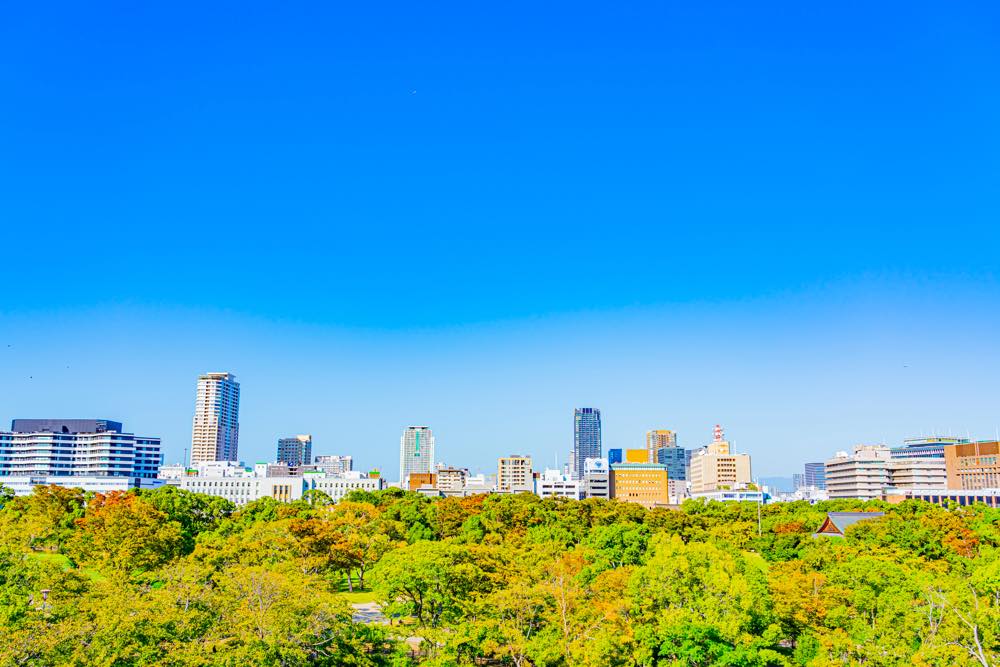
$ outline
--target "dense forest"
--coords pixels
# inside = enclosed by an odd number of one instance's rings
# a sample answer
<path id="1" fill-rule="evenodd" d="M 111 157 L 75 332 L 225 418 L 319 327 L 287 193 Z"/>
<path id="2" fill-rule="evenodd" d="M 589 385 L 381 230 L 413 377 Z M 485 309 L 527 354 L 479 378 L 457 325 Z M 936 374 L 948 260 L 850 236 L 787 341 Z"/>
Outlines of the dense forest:
<path id="1" fill-rule="evenodd" d="M 359 492 L 334 505 L 321 493 L 284 505 L 267 498 L 238 509 L 223 500 L 167 487 L 153 491 L 91 495 L 57 487 L 39 487 L 31 497 L 0 497 L 0 665 L 589 665 L 995 665 L 1000 659 L 1000 512 L 985 507 L 947 508 L 912 501 L 893 506 L 842 501 L 767 505 L 688 502 L 679 510 L 652 510 L 614 501 L 543 500 L 528 494 L 432 499 L 401 491 Z M 852 526 L 843 538 L 813 537 L 828 511 L 879 509 L 887 515 Z M 374 608 L 382 605 L 374 620 L 357 617 L 357 607 Z"/>

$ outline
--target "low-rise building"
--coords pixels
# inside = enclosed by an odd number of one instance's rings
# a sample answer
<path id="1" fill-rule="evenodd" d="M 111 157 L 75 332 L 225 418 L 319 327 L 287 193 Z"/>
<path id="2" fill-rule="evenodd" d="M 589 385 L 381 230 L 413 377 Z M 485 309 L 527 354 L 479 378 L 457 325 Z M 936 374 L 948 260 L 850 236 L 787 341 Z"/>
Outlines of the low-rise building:
<path id="1" fill-rule="evenodd" d="M 946 466 L 947 488 L 957 490 L 966 490 L 975 491 L 1000 488 L 1000 441 L 978 441 L 951 445 L 944 448 L 944 458 Z"/>
<path id="2" fill-rule="evenodd" d="M 610 486 L 611 497 L 618 500 L 636 503 L 648 508 L 669 505 L 669 486 L 666 465 L 652 463 L 611 463 Z"/>
<path id="3" fill-rule="evenodd" d="M 741 489 L 731 489 L 692 493 L 691 498 L 698 500 L 708 501 L 733 502 L 752 502 L 762 504 L 767 503 L 770 498 L 769 494 L 761 490 L 743 488 Z"/>
<path id="4" fill-rule="evenodd" d="M 271 497 L 283 502 L 288 502 L 301 499 L 304 493 L 310 490 L 321 490 L 337 502 L 353 490 L 377 491 L 384 487 L 382 478 L 372 478 L 355 470 L 341 475 L 328 475 L 322 472 L 307 472 L 300 475 L 269 475 L 266 468 L 239 466 L 224 468 L 208 465 L 208 474 L 184 475 L 167 479 L 167 483 L 189 491 L 225 498 L 238 505 L 244 505 L 264 497 Z"/>
<path id="5" fill-rule="evenodd" d="M 316 455 L 313 462 L 317 469 L 329 474 L 342 474 L 353 470 L 353 458 L 349 455 Z"/>
<path id="6" fill-rule="evenodd" d="M 542 498 L 564 497 L 579 500 L 583 498 L 584 480 L 574 480 L 571 475 L 565 474 L 559 470 L 547 469 L 535 480 L 535 493 Z"/>
<path id="7" fill-rule="evenodd" d="M 842 451 L 836 453 L 835 457 L 825 462 L 826 486 L 830 499 L 842 499 L 849 498 L 866 500 L 880 498 L 885 488 L 889 486 L 889 476 L 887 465 L 890 458 L 890 450 L 883 445 L 857 445 L 852 455 Z"/>

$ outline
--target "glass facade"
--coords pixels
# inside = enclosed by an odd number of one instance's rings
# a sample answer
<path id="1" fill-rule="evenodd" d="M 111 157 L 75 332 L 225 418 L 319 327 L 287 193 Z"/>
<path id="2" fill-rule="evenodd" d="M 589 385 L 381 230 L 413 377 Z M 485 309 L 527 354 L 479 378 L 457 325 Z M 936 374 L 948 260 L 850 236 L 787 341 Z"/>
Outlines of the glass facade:
<path id="1" fill-rule="evenodd" d="M 601 414 L 599 409 L 593 408 L 576 408 L 574 412 L 574 443 L 572 467 L 573 479 L 580 479 L 584 471 L 586 458 L 602 458 L 601 423 Z"/>

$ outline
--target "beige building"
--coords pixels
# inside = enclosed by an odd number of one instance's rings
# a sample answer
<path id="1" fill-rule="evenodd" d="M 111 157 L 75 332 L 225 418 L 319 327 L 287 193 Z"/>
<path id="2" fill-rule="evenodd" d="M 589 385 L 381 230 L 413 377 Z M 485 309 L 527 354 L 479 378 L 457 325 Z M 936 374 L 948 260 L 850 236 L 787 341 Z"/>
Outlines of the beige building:
<path id="1" fill-rule="evenodd" d="M 907 458 L 891 458 L 887 464 L 887 468 L 890 486 L 894 488 L 919 491 L 928 490 L 942 490 L 947 488 L 946 460 L 939 458 L 915 457 Z"/>
<path id="2" fill-rule="evenodd" d="M 653 463 L 617 463 L 611 465 L 610 484 L 610 494 L 612 498 L 623 501 L 636 503 L 650 509 L 654 507 L 669 504 L 669 484 L 667 470 L 665 465 Z"/>
<path id="3" fill-rule="evenodd" d="M 715 426 L 715 438 L 711 444 L 691 454 L 690 473 L 691 490 L 692 494 L 734 489 L 751 482 L 751 460 L 749 455 L 745 454 L 732 453 L 730 442 L 724 439 L 722 427 Z"/>
<path id="4" fill-rule="evenodd" d="M 889 484 L 888 466 L 890 459 L 890 449 L 882 445 L 856 445 L 853 454 L 838 451 L 835 457 L 825 462 L 827 492 L 830 499 L 849 498 L 866 500 L 880 498 L 884 490 Z"/>
<path id="5" fill-rule="evenodd" d="M 532 459 L 527 456 L 512 454 L 511 456 L 498 459 L 497 491 L 514 493 L 523 492 L 534 492 L 534 482 L 532 468 Z"/>
<path id="6" fill-rule="evenodd" d="M 443 493 L 450 494 L 464 491 L 468 471 L 464 469 L 445 467 L 440 467 L 437 471 L 437 488 Z"/>
<path id="7" fill-rule="evenodd" d="M 661 448 L 677 446 L 677 440 L 676 433 L 670 430 L 659 429 L 661 430 L 649 430 L 646 434 L 646 449 L 648 453 L 647 461 L 651 463 L 658 463 L 657 453 Z"/>
<path id="8" fill-rule="evenodd" d="M 190 461 L 192 465 L 204 462 L 219 461 L 238 461 L 239 413 L 240 386 L 231 373 L 207 373 L 198 378 L 195 415 L 193 421 L 193 426 Z"/>

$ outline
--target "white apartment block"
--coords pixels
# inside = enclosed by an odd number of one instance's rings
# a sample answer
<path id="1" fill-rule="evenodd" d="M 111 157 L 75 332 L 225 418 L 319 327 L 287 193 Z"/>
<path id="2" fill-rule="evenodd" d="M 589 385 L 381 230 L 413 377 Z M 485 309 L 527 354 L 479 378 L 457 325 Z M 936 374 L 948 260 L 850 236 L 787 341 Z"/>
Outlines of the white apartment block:
<path id="1" fill-rule="evenodd" d="M 438 467 L 436 474 L 436 488 L 445 495 L 460 495 L 464 493 L 466 482 L 468 475 L 468 470 L 464 469 L 448 467 Z"/>
<path id="2" fill-rule="evenodd" d="M 890 486 L 897 488 L 915 491 L 932 490 L 942 490 L 947 488 L 947 480 L 946 463 L 944 458 L 931 458 L 911 457 L 909 458 L 891 458 L 887 463 Z"/>
<path id="3" fill-rule="evenodd" d="M 195 412 L 193 424 L 190 460 L 192 464 L 208 461 L 238 461 L 239 413 L 240 386 L 232 373 L 208 373 L 199 377 L 197 388 Z"/>

